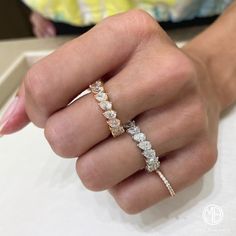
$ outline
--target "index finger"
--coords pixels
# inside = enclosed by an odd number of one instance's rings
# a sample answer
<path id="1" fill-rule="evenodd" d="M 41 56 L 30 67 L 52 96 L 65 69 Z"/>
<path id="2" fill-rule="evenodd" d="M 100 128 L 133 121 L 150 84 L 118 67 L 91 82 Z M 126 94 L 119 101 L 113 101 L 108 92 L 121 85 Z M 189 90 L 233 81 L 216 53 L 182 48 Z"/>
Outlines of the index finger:
<path id="1" fill-rule="evenodd" d="M 78 38 L 66 44 L 61 48 L 42 60 L 31 69 L 28 73 L 25 80 L 26 100 L 26 107 L 28 115 L 33 122 L 40 127 L 44 127 L 46 121 L 49 116 L 56 111 L 64 107 L 69 103 L 91 83 L 116 69 L 123 64 L 139 44 L 140 40 L 139 30 L 140 26 L 133 18 L 138 17 L 135 11 L 132 13 L 125 13 L 117 16 L 111 17 L 96 26 L 90 31 Z M 134 26 L 128 28 L 127 24 Z M 153 20 L 150 16 L 145 16 Z"/>

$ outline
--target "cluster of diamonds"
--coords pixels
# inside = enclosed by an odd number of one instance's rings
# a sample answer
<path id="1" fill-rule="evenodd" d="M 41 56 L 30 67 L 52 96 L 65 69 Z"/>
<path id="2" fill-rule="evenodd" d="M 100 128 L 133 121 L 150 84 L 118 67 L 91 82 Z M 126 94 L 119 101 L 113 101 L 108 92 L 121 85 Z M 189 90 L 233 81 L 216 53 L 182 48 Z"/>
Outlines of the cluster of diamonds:
<path id="1" fill-rule="evenodd" d="M 94 96 L 103 112 L 104 117 L 107 119 L 107 123 L 111 132 L 114 138 L 124 133 L 125 131 L 122 125 L 120 120 L 117 117 L 117 113 L 112 108 L 112 103 L 108 100 L 108 96 L 106 92 L 105 91 L 102 81 L 99 80 L 89 86 Z"/>
<path id="2" fill-rule="evenodd" d="M 129 133 L 132 137 L 132 139 L 136 142 L 138 147 L 142 150 L 142 153 L 145 158 L 146 164 L 146 170 L 149 172 L 156 171 L 160 166 L 159 158 L 156 154 L 155 150 L 153 149 L 151 144 L 146 138 L 145 134 L 143 134 L 138 126 L 136 126 L 135 121 L 130 121 L 124 126 L 125 128 L 127 133 Z"/>

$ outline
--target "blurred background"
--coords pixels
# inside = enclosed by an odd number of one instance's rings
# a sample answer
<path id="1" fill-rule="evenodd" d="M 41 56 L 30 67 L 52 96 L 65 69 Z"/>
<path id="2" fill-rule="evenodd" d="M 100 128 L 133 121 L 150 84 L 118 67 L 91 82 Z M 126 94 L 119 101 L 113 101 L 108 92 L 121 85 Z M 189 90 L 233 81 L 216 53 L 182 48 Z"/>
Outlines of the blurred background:
<path id="1" fill-rule="evenodd" d="M 0 0 L 0 40 L 3 39 L 19 38 L 33 36 L 31 28 L 31 25 L 29 21 L 29 16 L 30 12 L 28 8 L 24 6 L 21 1 L 17 0 Z"/>
<path id="2" fill-rule="evenodd" d="M 29 19 L 30 17 L 30 10 L 19 0 L 0 0 L 0 40 L 14 39 L 18 38 L 33 37 L 34 35 L 32 31 L 32 27 Z M 186 28 L 194 26 L 201 30 L 201 26 L 207 25 L 211 23 L 215 20 L 217 16 L 213 16 L 205 18 L 197 18 L 193 20 L 185 20 L 181 22 L 175 24 L 168 22 L 160 23 L 165 30 L 169 30 Z M 78 35 L 87 31 L 91 26 L 86 27 L 82 28 L 76 28 L 69 26 L 64 27 L 63 24 L 59 23 L 55 24 L 57 29 L 58 35 L 72 35 L 76 34 Z"/>

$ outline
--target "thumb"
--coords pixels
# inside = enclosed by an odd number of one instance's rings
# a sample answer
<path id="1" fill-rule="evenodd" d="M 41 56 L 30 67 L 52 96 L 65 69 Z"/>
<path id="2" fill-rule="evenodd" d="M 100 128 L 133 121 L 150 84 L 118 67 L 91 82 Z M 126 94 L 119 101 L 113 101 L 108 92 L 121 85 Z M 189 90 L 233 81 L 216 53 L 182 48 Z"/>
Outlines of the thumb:
<path id="1" fill-rule="evenodd" d="M 1 136 L 13 133 L 25 127 L 30 121 L 26 113 L 25 106 L 25 96 L 24 85 L 22 84 L 17 94 L 13 99 L 3 115 L 0 120 L 0 136 Z"/>

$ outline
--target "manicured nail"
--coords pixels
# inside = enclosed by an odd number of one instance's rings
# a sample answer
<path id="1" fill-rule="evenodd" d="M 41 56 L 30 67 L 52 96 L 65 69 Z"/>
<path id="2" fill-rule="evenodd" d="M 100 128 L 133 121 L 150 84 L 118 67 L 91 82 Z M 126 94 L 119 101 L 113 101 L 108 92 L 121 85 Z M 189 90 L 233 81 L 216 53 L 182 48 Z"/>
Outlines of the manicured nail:
<path id="1" fill-rule="evenodd" d="M 4 136 L 1 132 L 3 129 L 6 123 L 5 121 L 4 123 L 0 125 L 0 138 Z"/>
<path id="2" fill-rule="evenodd" d="M 16 109 L 19 99 L 19 98 L 20 97 L 16 96 L 7 109 L 0 120 L 0 136 L 3 136 L 2 131 L 4 128 L 6 124 L 9 120 L 10 118 L 14 116 L 14 112 Z"/>

